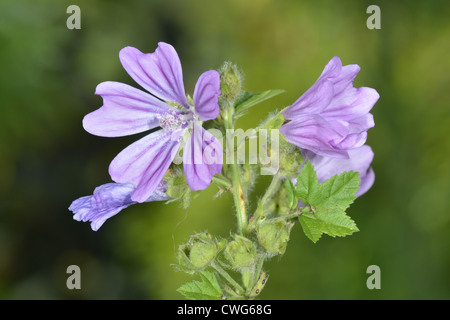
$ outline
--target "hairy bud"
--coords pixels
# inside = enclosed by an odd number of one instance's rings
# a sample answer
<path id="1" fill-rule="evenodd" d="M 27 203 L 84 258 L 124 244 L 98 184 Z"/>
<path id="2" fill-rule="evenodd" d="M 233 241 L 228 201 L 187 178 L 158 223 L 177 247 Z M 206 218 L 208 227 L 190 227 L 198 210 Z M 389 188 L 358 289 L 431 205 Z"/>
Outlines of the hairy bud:
<path id="1" fill-rule="evenodd" d="M 291 229 L 294 224 L 287 222 L 283 219 L 278 219 L 274 219 L 266 220 L 262 222 L 258 225 L 257 232 L 257 237 L 260 244 L 269 254 L 284 254 L 289 238 Z"/>
<path id="2" fill-rule="evenodd" d="M 178 250 L 177 257 L 178 262 L 180 267 L 184 270 L 193 272 L 194 271 L 203 269 L 209 265 L 213 260 L 216 256 L 222 244 L 218 246 L 216 242 L 211 235 L 207 231 L 202 233 L 196 234 L 191 236 L 187 243 L 180 245 Z"/>
<path id="3" fill-rule="evenodd" d="M 254 243 L 250 240 L 244 237 L 235 234 L 233 241 L 229 242 L 225 248 L 224 253 L 225 257 L 232 267 L 236 269 L 249 267 L 255 264 L 257 257 L 257 252 Z"/>

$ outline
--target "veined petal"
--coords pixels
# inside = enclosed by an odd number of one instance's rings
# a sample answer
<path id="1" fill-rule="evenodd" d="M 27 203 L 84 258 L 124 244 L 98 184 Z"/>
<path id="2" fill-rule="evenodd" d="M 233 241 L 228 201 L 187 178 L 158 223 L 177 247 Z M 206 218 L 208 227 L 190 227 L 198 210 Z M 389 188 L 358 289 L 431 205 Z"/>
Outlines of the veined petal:
<path id="1" fill-rule="evenodd" d="M 102 96 L 103 100 L 103 106 L 85 116 L 83 120 L 83 126 L 85 130 L 92 134 L 105 137 L 113 137 L 129 135 L 149 130 L 158 126 L 159 124 L 158 116 L 171 110 L 172 107 L 150 95 L 140 90 L 125 84 L 117 82 L 108 81 L 100 83 L 96 89 L 96 94 Z"/>
<path id="2" fill-rule="evenodd" d="M 341 73 L 342 68 L 342 64 L 341 60 L 338 56 L 334 56 L 327 64 L 321 74 L 319 78 L 319 79 L 324 78 L 326 79 L 335 78 Z"/>
<path id="3" fill-rule="evenodd" d="M 135 188 L 132 184 L 108 183 L 98 187 L 94 190 L 93 195 L 82 197 L 72 202 L 71 206 L 68 209 L 74 213 L 73 219 L 85 222 L 90 221 L 92 230 L 97 231 L 103 224 L 107 220 L 129 206 L 136 203 L 131 199 L 131 195 Z M 161 201 L 171 198 L 164 193 L 167 189 L 164 182 L 160 184 L 152 195 L 148 198 L 146 202 L 155 201 Z"/>
<path id="4" fill-rule="evenodd" d="M 175 102 L 187 107 L 188 105 L 185 93 L 181 63 L 177 53 L 171 45 L 166 43 L 160 42 L 154 53 L 143 53 L 137 49 L 132 47 L 126 47 L 121 50 L 119 55 L 122 65 L 131 77 L 140 85 L 152 94 L 161 99 L 167 101 Z"/>
<path id="5" fill-rule="evenodd" d="M 111 177 L 115 182 L 124 183 L 133 183 L 136 187 L 131 197 L 132 201 L 143 202 L 153 193 L 165 174 L 176 154 L 180 141 L 178 138 L 174 139 L 174 131 L 168 131 L 163 129 L 152 133 L 144 137 L 130 145 L 117 155 L 110 164 L 109 171 Z"/>
<path id="6" fill-rule="evenodd" d="M 204 121 L 213 119 L 217 118 L 219 112 L 218 97 L 221 93 L 220 88 L 220 77 L 218 72 L 214 70 L 210 70 L 203 73 L 199 78 L 195 86 L 193 98 L 196 111 L 199 115 L 200 120 Z"/>
<path id="7" fill-rule="evenodd" d="M 336 129 L 328 122 L 318 115 L 312 115 L 298 115 L 296 119 L 285 124 L 280 127 L 280 132 L 289 143 L 297 146 L 302 149 L 310 150 L 317 154 L 325 156 L 344 158 L 348 157 L 347 151 L 336 149 L 329 142 L 341 140 L 345 137 L 338 132 L 342 129 L 342 125 L 336 126 L 339 122 L 335 124 Z"/>
<path id="8" fill-rule="evenodd" d="M 301 114 L 318 114 L 328 106 L 334 94 L 332 82 L 325 80 L 320 80 L 315 83 L 296 101 L 289 107 L 284 110 L 283 114 L 286 120 L 292 120 L 296 118 Z"/>
<path id="9" fill-rule="evenodd" d="M 321 114 L 328 118 L 337 118 L 341 120 L 350 120 L 369 113 L 369 112 L 378 100 L 379 96 L 378 92 L 374 89 L 366 87 L 361 87 L 359 88 L 348 88 L 340 94 L 335 96 L 327 107 Z"/>
<path id="10" fill-rule="evenodd" d="M 194 128 L 190 137 L 185 146 L 183 157 L 183 163 L 186 180 L 191 190 L 202 190 L 209 186 L 214 175 L 220 173 L 222 169 L 223 155 L 222 146 L 219 141 L 210 133 L 203 128 L 198 124 L 194 124 Z"/>

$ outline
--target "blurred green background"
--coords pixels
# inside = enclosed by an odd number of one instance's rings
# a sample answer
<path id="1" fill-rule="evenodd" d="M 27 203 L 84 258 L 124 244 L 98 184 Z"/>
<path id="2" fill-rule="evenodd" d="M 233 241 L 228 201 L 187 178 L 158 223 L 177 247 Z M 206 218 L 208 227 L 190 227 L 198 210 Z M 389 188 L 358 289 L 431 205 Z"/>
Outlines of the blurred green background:
<path id="1" fill-rule="evenodd" d="M 450 105 L 450 2 L 446 1 L 260 1 L 227 0 L 219 1 L 68 1 L 0 0 L 0 299 L 182 299 L 175 289 L 191 278 L 173 270 L 175 248 L 193 233 L 207 229 L 215 235 L 226 236 L 236 228 L 231 196 L 227 195 L 211 200 L 218 188 L 210 187 L 185 211 L 176 203 L 168 205 L 153 203 L 130 207 L 109 221 L 97 232 L 91 231 L 89 224 L 74 221 L 67 208 L 74 199 L 91 193 L 96 186 L 110 181 L 107 168 L 114 156 L 137 136 L 110 139 L 89 135 L 81 126 L 82 116 L 102 105 L 102 99 L 94 94 L 95 86 L 102 81 L 113 80 L 137 86 L 120 65 L 118 53 L 124 46 L 134 46 L 145 52 L 154 52 L 158 41 L 170 42 L 176 49 L 182 61 L 186 91 L 192 93 L 197 78 L 204 70 L 217 69 L 226 59 L 236 63 L 245 71 L 245 88 L 252 91 L 280 88 L 287 92 L 260 105 L 257 110 L 239 120 L 238 127 L 254 127 L 271 111 L 291 104 L 317 79 L 326 63 L 337 54 L 344 64 L 360 64 L 361 70 L 355 81 L 355 87 L 366 86 L 376 88 L 381 97 L 373 109 L 376 126 L 369 131 L 368 143 L 374 150 L 375 186 L 352 206 L 349 212 L 361 231 L 347 238 L 323 237 L 316 245 L 307 239 L 298 224 L 294 228 L 286 254 L 267 263 L 270 278 L 260 298 L 265 299 L 450 299 L 450 165 Z M 381 30 L 368 30 L 366 7 L 375 3 L 381 7 Z M 81 30 L 66 29 L 67 8 L 72 3 L 81 7 Z M 81 290 L 68 290 L 66 269 L 71 263 L 81 267 Z M 369 290 L 366 286 L 368 265 L 378 265 L 381 269 L 381 290 Z M 263 191 L 268 181 L 261 178 L 255 191 L 256 196 Z"/>

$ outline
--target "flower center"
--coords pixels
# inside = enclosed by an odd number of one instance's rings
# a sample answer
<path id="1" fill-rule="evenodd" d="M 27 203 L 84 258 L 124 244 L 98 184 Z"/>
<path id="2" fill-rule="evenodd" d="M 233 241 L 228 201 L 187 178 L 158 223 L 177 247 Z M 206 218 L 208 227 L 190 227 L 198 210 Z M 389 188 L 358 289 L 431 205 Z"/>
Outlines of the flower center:
<path id="1" fill-rule="evenodd" d="M 160 116 L 159 121 L 160 126 L 164 129 L 170 131 L 172 131 L 178 128 L 185 126 L 188 122 L 188 118 L 186 114 L 177 113 L 176 111 L 172 110 Z"/>

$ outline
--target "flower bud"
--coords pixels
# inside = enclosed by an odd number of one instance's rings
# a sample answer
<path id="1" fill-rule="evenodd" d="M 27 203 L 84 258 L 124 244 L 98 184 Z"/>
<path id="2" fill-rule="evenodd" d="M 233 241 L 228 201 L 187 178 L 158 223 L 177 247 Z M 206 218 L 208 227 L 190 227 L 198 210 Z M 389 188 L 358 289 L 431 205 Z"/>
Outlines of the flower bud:
<path id="1" fill-rule="evenodd" d="M 304 160 L 300 149 L 288 143 L 280 133 L 279 142 L 279 162 L 280 170 L 282 170 L 284 175 L 289 178 L 296 178 L 298 175 L 301 166 Z"/>
<path id="2" fill-rule="evenodd" d="M 219 250 L 219 248 L 215 241 L 209 233 L 205 232 L 191 236 L 187 243 L 180 245 L 178 251 L 177 255 L 177 259 L 181 268 L 186 271 L 191 271 L 200 270 L 204 268 L 210 264 L 215 257 Z"/>
<path id="3" fill-rule="evenodd" d="M 219 71 L 220 75 L 220 82 L 221 98 L 229 102 L 235 101 L 241 94 L 241 89 L 242 77 L 241 73 L 237 67 L 237 66 L 229 62 L 225 62 Z"/>
<path id="4" fill-rule="evenodd" d="M 174 165 L 173 169 L 168 170 L 163 179 L 167 182 L 168 187 L 166 193 L 168 196 L 172 198 L 172 201 L 181 200 L 184 208 L 188 208 L 190 205 L 191 195 L 192 191 L 189 187 L 186 181 L 184 173 L 182 169 Z"/>
<path id="5" fill-rule="evenodd" d="M 260 127 L 263 129 L 269 129 L 267 130 L 274 129 L 278 129 L 282 126 L 285 121 L 285 119 L 282 113 L 281 112 L 277 112 L 279 113 L 272 114 L 268 116 L 266 120 L 262 123 Z"/>
<path id="6" fill-rule="evenodd" d="M 224 255 L 227 260 L 234 269 L 244 268 L 249 267 L 255 264 L 257 259 L 257 254 L 255 245 L 252 241 L 244 237 L 235 234 L 233 241 L 229 242 L 224 251 Z"/>
<path id="7" fill-rule="evenodd" d="M 282 219 L 272 219 L 261 222 L 258 226 L 257 233 L 257 237 L 259 242 L 264 249 L 270 254 L 284 254 L 287 244 L 289 240 L 290 233 L 293 223 L 289 223 Z"/>

